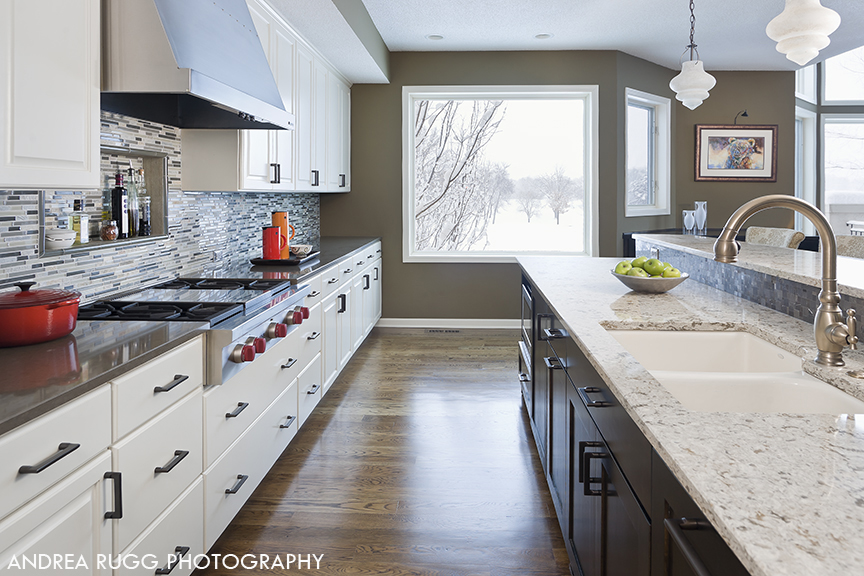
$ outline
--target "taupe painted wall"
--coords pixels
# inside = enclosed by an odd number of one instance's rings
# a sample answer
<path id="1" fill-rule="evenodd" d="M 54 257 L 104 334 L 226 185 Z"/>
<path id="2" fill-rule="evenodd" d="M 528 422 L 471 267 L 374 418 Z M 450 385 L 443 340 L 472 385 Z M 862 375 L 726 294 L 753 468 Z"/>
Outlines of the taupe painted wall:
<path id="1" fill-rule="evenodd" d="M 629 87 L 674 98 L 667 84 L 676 72 L 615 51 L 583 51 L 579 52 L 538 52 L 392 53 L 390 59 L 390 85 L 353 85 L 351 97 L 351 146 L 352 193 L 321 196 L 321 232 L 328 236 L 382 236 L 384 253 L 383 314 L 384 318 L 517 318 L 519 314 L 519 269 L 515 264 L 407 264 L 402 262 L 402 160 L 401 94 L 403 85 L 502 85 L 595 84 L 599 86 L 599 125 L 600 256 L 621 254 L 621 232 L 679 226 L 681 205 L 704 199 L 709 201 L 709 225 L 714 226 L 729 203 L 750 193 L 754 196 L 770 193 L 781 187 L 763 184 L 727 188 L 723 186 L 692 190 L 693 123 L 729 123 L 741 107 L 760 108 L 769 98 L 760 96 L 757 104 L 750 92 L 772 82 L 769 95 L 788 91 L 791 100 L 774 104 L 771 117 L 794 123 L 793 73 L 731 73 L 727 90 L 715 90 L 705 105 L 685 116 L 679 103 L 673 107 L 673 214 L 665 217 L 624 218 L 624 88 Z M 794 133 L 781 125 L 780 138 Z M 751 110 L 751 119 L 769 123 Z M 708 193 L 722 195 L 722 203 Z M 683 141 L 683 149 L 678 150 L 677 141 Z M 781 166 L 785 159 L 781 145 Z M 734 107 L 731 117 L 725 111 Z M 718 87 L 723 83 L 718 73 Z"/>

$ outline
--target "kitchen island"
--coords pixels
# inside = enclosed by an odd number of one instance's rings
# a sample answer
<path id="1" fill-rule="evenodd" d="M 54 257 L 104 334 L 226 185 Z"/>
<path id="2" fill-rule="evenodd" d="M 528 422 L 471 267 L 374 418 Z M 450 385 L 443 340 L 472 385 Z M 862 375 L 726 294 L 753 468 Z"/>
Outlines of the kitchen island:
<path id="1" fill-rule="evenodd" d="M 551 307 L 581 351 L 656 452 L 750 573 L 757 576 L 857 573 L 864 564 L 864 476 L 864 426 L 851 415 L 694 412 L 686 409 L 606 331 L 614 329 L 747 331 L 805 359 L 803 370 L 834 384 L 859 399 L 864 399 L 863 382 L 846 377 L 844 371 L 864 368 L 864 353 L 846 351 L 847 368 L 841 370 L 822 367 L 811 361 L 816 352 L 811 324 L 691 280 L 663 295 L 634 294 L 610 274 L 617 259 L 581 259 L 561 257 L 519 257 L 520 266 Z M 662 529 L 662 519 L 652 518 L 652 529 Z"/>

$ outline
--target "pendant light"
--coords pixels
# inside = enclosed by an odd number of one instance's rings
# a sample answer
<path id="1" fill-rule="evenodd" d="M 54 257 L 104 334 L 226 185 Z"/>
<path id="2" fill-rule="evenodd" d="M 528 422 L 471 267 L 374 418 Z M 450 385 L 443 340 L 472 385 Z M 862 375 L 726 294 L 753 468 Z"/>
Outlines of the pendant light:
<path id="1" fill-rule="evenodd" d="M 776 50 L 784 54 L 788 59 L 802 66 L 817 56 L 820 50 L 828 46 L 830 42 L 828 35 L 832 33 L 839 27 L 841 19 L 838 13 L 821 5 L 820 0 L 785 0 L 785 10 L 766 26 L 766 34 L 777 43 Z"/>
<path id="2" fill-rule="evenodd" d="M 682 102 L 684 106 L 691 110 L 697 108 L 709 95 L 708 91 L 715 86 L 716 82 L 715 78 L 704 71 L 703 63 L 699 58 L 697 47 L 694 41 L 695 29 L 694 0 L 690 0 L 690 43 L 686 48 L 684 54 L 689 50 L 690 60 L 682 63 L 682 72 L 670 81 L 669 87 L 676 93 L 676 99 Z"/>

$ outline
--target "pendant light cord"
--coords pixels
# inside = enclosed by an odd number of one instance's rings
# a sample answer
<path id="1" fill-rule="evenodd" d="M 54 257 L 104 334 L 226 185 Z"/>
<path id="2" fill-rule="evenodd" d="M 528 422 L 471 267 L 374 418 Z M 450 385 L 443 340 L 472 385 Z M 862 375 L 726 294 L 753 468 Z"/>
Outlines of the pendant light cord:
<path id="1" fill-rule="evenodd" d="M 690 16 L 690 43 L 687 47 L 690 52 L 690 60 L 693 61 L 694 52 L 697 46 L 694 41 L 695 31 L 695 15 L 694 11 L 695 7 L 695 0 L 690 0 L 689 6 L 691 15 Z"/>

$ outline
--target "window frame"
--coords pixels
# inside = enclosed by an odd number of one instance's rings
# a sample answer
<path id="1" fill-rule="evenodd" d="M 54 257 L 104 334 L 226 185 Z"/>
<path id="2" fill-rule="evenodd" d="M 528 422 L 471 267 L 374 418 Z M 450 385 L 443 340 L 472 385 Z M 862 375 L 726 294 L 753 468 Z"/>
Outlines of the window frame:
<path id="1" fill-rule="evenodd" d="M 839 106 L 860 107 L 864 106 L 864 97 L 856 100 L 832 100 L 827 98 L 826 93 L 826 83 L 829 76 L 826 59 L 818 64 L 820 71 L 818 82 L 819 102 L 820 106 L 832 107 Z M 860 49 L 864 47 L 860 47 L 852 50 Z M 836 55 L 839 56 L 846 53 Z"/>
<path id="2" fill-rule="evenodd" d="M 624 124 L 625 143 L 624 150 L 624 195 L 625 217 L 636 217 L 666 215 L 671 215 L 671 99 L 627 87 L 625 91 Z M 653 151 L 648 152 L 653 164 L 648 171 L 654 175 L 654 203 L 650 205 L 630 205 L 627 198 L 627 180 L 628 166 L 626 134 L 628 134 L 629 110 L 631 103 L 642 108 L 649 108 L 653 109 L 654 125 Z"/>
<path id="3" fill-rule="evenodd" d="M 816 64 L 811 64 L 795 71 L 795 97 L 806 102 L 813 104 L 817 104 L 817 81 Z"/>
<path id="4" fill-rule="evenodd" d="M 800 198 L 817 206 L 817 159 L 816 150 L 818 113 L 796 105 L 795 110 L 796 114 L 795 171 L 795 195 Z M 810 220 L 805 218 L 799 213 L 795 211 L 795 228 L 806 235 L 811 236 L 816 234 L 815 226 Z M 797 123 L 800 119 L 802 123 L 801 141 L 797 140 Z"/>
<path id="5" fill-rule="evenodd" d="M 518 255 L 557 255 L 598 256 L 599 247 L 599 86 L 593 85 L 456 86 L 402 86 L 402 166 L 403 240 L 402 261 L 406 263 L 515 263 Z M 547 251 L 514 252 L 508 251 L 480 252 L 417 252 L 414 248 L 414 216 L 415 202 L 413 185 L 415 180 L 414 145 L 413 141 L 414 101 L 441 98 L 469 100 L 490 99 L 546 99 L 555 97 L 578 98 L 583 100 L 584 141 L 583 148 L 584 182 L 584 248 L 583 252 Z"/>

